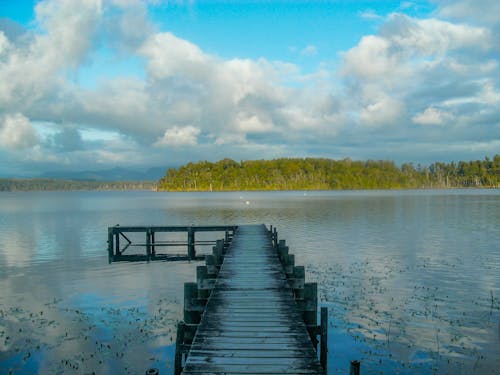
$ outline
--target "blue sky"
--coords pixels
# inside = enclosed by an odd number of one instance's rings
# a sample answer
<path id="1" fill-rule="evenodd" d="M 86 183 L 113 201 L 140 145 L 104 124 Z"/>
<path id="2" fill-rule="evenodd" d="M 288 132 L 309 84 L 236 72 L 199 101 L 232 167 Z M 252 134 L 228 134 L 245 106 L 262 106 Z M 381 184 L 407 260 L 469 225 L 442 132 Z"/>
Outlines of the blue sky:
<path id="1" fill-rule="evenodd" d="M 72 0 L 0 1 L 0 176 L 33 176 L 48 170 L 104 169 L 117 166 L 139 169 L 155 166 L 169 166 L 199 160 L 217 160 L 228 156 L 236 160 L 287 157 L 318 157 L 366 159 L 391 159 L 401 163 L 479 159 L 500 152 L 500 116 L 499 57 L 500 4 L 494 0 L 370 1 L 252 1 Z"/>

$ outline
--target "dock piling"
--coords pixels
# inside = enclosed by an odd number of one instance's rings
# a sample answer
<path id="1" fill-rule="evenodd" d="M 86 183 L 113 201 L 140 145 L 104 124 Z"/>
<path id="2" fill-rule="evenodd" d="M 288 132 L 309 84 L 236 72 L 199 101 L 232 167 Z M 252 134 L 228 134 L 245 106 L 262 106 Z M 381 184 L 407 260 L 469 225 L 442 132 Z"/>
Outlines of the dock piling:
<path id="1" fill-rule="evenodd" d="M 360 375 L 360 362 L 356 360 L 352 360 L 350 364 L 350 375 Z"/>
<path id="2" fill-rule="evenodd" d="M 328 350 L 328 344 L 327 340 L 328 334 L 328 307 L 321 307 L 320 330 L 320 362 L 324 370 L 325 374 L 327 374 L 327 368 L 328 362 L 327 364 L 328 356 L 327 357 Z"/>

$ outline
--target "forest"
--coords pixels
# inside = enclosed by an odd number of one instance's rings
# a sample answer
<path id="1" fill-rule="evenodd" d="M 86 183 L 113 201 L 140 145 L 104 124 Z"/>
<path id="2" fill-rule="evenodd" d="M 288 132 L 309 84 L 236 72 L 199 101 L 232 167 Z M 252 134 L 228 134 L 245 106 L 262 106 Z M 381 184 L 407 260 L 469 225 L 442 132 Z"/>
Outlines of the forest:
<path id="1" fill-rule="evenodd" d="M 0 178 L 0 192 L 5 191 L 50 191 L 73 190 L 156 190 L 156 182 L 152 181 L 100 181 L 78 180 L 44 179 L 46 178 L 22 179 Z"/>
<path id="2" fill-rule="evenodd" d="M 392 161 L 377 160 L 355 161 L 349 158 L 338 160 L 320 158 L 283 158 L 271 160 L 255 160 L 238 162 L 230 159 L 224 159 L 214 163 L 206 161 L 187 164 L 178 168 L 169 168 L 158 184 L 158 190 L 169 191 L 227 191 L 250 190 L 336 190 L 359 189 L 414 189 L 437 188 L 500 188 L 500 155 L 496 155 L 491 159 L 486 156 L 484 160 L 452 162 L 448 163 L 436 162 L 428 166 L 424 166 L 407 163 L 398 166 Z"/>

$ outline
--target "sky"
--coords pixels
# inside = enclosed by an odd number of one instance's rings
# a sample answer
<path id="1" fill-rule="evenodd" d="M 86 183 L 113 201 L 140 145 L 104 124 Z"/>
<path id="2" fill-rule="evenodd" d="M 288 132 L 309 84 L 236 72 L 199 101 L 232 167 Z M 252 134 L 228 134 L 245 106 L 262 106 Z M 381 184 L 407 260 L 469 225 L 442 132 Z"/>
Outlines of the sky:
<path id="1" fill-rule="evenodd" d="M 139 170 L 160 166 L 175 166 L 201 160 L 216 161 L 227 157 L 238 161 L 287 157 L 314 157 L 389 160 L 427 164 L 437 161 L 475 160 L 500 153 L 500 2 L 496 0 L 418 0 L 414 1 L 348 0 L 299 1 L 65 0 L 0 0 L 0 177 L 31 177 L 47 171 L 79 171 L 124 167 Z"/>

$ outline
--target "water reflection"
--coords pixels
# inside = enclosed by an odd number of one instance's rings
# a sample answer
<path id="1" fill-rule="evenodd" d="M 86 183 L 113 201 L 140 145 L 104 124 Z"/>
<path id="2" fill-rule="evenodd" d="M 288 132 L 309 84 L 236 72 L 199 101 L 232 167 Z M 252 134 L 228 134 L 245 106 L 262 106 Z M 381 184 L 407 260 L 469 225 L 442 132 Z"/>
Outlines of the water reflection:
<path id="1" fill-rule="evenodd" d="M 463 191 L 227 193 L 198 194 L 133 192 L 2 193 L 0 199 L 0 372 L 21 374 L 86 373 L 141 373 L 150 367 L 159 367 L 162 374 L 172 373 L 173 345 L 176 321 L 181 318 L 183 282 L 194 280 L 196 263 L 153 263 L 107 264 L 106 241 L 107 227 L 112 225 L 221 224 L 266 223 L 277 227 L 281 238 L 286 239 L 299 264 L 306 265 L 306 279 L 319 282 L 321 303 L 330 309 L 330 373 L 346 373 L 349 360 L 359 358 L 366 373 L 494 373 L 499 367 L 500 277 L 497 272 L 500 265 L 500 193 L 496 191 Z"/>

